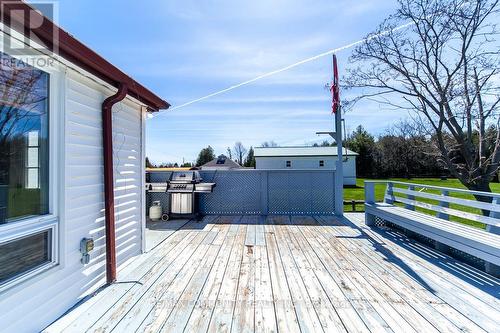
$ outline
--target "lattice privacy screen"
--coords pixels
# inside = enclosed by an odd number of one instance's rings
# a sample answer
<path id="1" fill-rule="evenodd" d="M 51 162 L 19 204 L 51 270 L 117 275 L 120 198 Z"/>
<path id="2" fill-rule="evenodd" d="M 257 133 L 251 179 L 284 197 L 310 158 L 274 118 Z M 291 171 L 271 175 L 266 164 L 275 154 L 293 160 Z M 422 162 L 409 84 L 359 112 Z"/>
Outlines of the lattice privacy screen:
<path id="1" fill-rule="evenodd" d="M 302 170 L 237 170 L 226 171 L 220 170 L 216 171 L 201 171 L 200 173 L 204 181 L 217 183 L 213 193 L 201 194 L 199 202 L 200 211 L 204 214 L 236 214 L 255 215 L 278 214 L 316 215 L 334 214 L 334 172 L 330 171 Z M 148 208 L 154 200 L 160 200 L 164 211 L 168 211 L 168 193 L 149 193 L 148 198 Z M 150 182 L 164 182 L 170 177 L 170 172 L 150 172 Z"/>

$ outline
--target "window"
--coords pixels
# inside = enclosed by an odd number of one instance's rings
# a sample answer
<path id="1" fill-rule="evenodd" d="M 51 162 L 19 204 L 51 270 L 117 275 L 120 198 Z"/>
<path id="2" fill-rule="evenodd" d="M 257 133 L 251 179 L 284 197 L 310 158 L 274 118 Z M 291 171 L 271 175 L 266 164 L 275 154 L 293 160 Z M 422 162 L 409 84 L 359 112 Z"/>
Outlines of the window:
<path id="1" fill-rule="evenodd" d="M 0 52 L 0 223 L 0 288 L 6 283 L 54 261 L 54 235 L 56 227 L 52 221 L 50 225 L 40 219 L 29 219 L 49 214 L 49 74 Z"/>
<path id="2" fill-rule="evenodd" d="M 0 193 L 0 225 L 28 217 L 48 214 L 48 94 L 49 74 L 23 63 L 22 67 L 18 62 L 7 68 L 5 59 L 13 59 L 7 55 L 0 53 L 2 60 L 2 70 L 0 74 Z"/>
<path id="3" fill-rule="evenodd" d="M 286 166 L 287 168 L 291 167 L 291 161 L 286 161 Z"/>
<path id="4" fill-rule="evenodd" d="M 319 167 L 324 167 L 324 160 L 320 160 L 319 163 Z"/>
<path id="5" fill-rule="evenodd" d="M 216 163 L 218 165 L 224 165 L 226 161 L 226 157 L 222 155 L 220 155 L 217 160 Z"/>
<path id="6" fill-rule="evenodd" d="M 50 243 L 52 238 L 51 235 L 51 230 L 45 230 L 45 231 L 33 234 L 4 243 L 0 245 L 0 256 L 2 264 L 0 267 L 0 285 L 6 282 L 11 278 L 32 270 L 44 264 L 51 262 L 52 253 L 48 250 L 51 248 Z"/>
<path id="7" fill-rule="evenodd" d="M 28 132 L 27 138 L 27 142 L 26 175 L 27 178 L 25 184 L 25 189 L 40 189 L 40 184 L 39 180 L 40 176 L 40 165 L 39 154 L 40 150 L 39 133 L 38 129 Z"/>

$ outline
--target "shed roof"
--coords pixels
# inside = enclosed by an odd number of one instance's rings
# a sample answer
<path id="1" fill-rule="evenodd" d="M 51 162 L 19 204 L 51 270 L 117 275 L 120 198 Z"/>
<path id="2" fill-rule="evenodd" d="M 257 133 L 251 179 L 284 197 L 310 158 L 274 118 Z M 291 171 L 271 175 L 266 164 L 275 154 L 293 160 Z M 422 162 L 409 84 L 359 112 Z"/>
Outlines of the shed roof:
<path id="1" fill-rule="evenodd" d="M 1 15 L 2 22 L 18 32 L 25 35 L 25 29 L 36 35 L 39 40 L 44 43 L 47 48 L 56 52 L 57 54 L 115 87 L 118 88 L 120 84 L 126 84 L 128 89 L 128 95 L 135 98 L 149 107 L 153 111 L 157 111 L 161 109 L 166 109 L 171 105 L 126 74 L 89 48 L 44 16 L 27 4 L 20 0 L 0 0 L 1 9 L 5 12 Z M 24 12 L 29 12 L 31 16 L 31 21 L 43 22 L 39 28 L 29 30 L 29 21 L 24 19 Z M 58 36 L 57 45 L 54 45 L 54 36 Z"/>
<path id="2" fill-rule="evenodd" d="M 313 156 L 337 156 L 337 146 L 322 147 L 304 146 L 302 147 L 258 147 L 254 148 L 255 157 L 290 157 Z M 348 149 L 343 148 L 343 154 L 347 156 L 354 156 L 358 155 L 358 154 Z"/>
<path id="3" fill-rule="evenodd" d="M 228 158 L 224 155 L 220 155 L 220 156 L 208 162 L 201 166 L 202 170 L 204 168 L 215 168 L 234 169 L 238 169 L 242 167 L 239 164 L 232 160 Z"/>

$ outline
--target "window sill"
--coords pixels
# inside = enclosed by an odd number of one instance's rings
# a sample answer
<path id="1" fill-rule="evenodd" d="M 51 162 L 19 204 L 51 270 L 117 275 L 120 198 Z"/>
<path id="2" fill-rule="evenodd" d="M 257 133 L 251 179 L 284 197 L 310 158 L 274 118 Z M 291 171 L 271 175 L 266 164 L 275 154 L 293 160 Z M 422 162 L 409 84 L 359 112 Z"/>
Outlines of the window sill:
<path id="1" fill-rule="evenodd" d="M 0 244 L 8 240 L 33 233 L 34 232 L 47 229 L 48 225 L 54 224 L 58 222 L 58 218 L 54 215 L 48 215 L 38 216 L 19 220 L 10 222 L 4 224 L 0 224 Z"/>

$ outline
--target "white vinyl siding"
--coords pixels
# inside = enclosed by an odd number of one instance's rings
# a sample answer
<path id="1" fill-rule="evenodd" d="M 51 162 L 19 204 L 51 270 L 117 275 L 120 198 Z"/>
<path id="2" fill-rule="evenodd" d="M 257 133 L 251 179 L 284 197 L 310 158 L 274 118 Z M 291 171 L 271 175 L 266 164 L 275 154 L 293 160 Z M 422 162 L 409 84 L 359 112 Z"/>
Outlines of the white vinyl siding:
<path id="1" fill-rule="evenodd" d="M 335 165 L 337 160 L 337 156 L 278 156 L 274 157 L 268 156 L 263 157 L 256 157 L 256 169 L 272 170 L 281 169 L 298 169 L 305 170 L 312 169 L 331 170 L 335 170 Z M 344 181 L 344 185 L 356 185 L 356 156 L 348 156 L 343 165 Z M 323 161 L 323 166 L 320 165 L 320 161 Z M 288 166 L 287 162 L 290 162 L 290 166 Z"/>
<path id="2" fill-rule="evenodd" d="M 59 208 L 60 212 L 59 243 L 60 265 L 11 289 L 0 295 L 0 322 L 5 324 L 0 330 L 15 332 L 31 332 L 38 331 L 52 322 L 88 294 L 105 283 L 105 242 L 101 108 L 104 99 L 116 92 L 68 68 L 64 81 L 64 96 L 56 114 L 62 118 L 60 131 L 61 169 L 65 171 L 61 176 Z M 127 259 L 141 253 L 142 222 L 142 164 L 141 155 L 143 150 L 141 105 L 128 99 L 113 106 L 114 181 L 115 185 L 116 242 L 118 269 Z M 95 249 L 90 252 L 91 259 L 89 264 L 84 266 L 80 263 L 79 241 L 85 237 L 92 237 L 95 242 Z"/>

